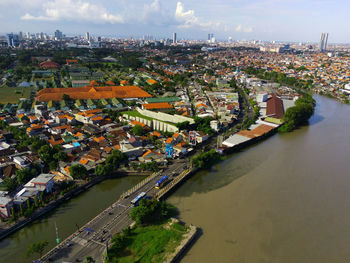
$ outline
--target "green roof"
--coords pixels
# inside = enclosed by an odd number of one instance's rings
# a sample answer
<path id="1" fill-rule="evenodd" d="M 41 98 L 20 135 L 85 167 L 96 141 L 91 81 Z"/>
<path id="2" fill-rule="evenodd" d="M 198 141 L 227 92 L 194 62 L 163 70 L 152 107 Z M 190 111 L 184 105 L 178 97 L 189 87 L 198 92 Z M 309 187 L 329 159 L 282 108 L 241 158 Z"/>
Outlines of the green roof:
<path id="1" fill-rule="evenodd" d="M 82 104 L 80 100 L 78 99 L 74 101 L 76 102 L 75 103 L 77 107 L 80 107 Z"/>
<path id="2" fill-rule="evenodd" d="M 88 99 L 87 101 L 87 105 L 90 106 L 95 105 L 91 99 Z"/>
<path id="3" fill-rule="evenodd" d="M 282 123 L 283 125 L 283 121 L 280 119 L 275 118 L 271 117 L 267 117 L 266 116 L 265 121 L 272 123 L 281 125 Z"/>
<path id="4" fill-rule="evenodd" d="M 47 107 L 47 108 L 51 108 L 54 107 L 53 102 L 52 100 L 48 102 Z"/>
<path id="5" fill-rule="evenodd" d="M 101 104 L 105 106 L 109 104 L 106 99 L 102 98 L 104 99 L 100 99 L 100 102 L 103 103 Z"/>
<path id="6" fill-rule="evenodd" d="M 153 98 L 148 98 L 147 97 L 146 102 L 150 103 L 154 103 L 169 102 L 167 103 L 171 102 L 174 102 L 181 101 L 181 99 L 179 97 L 175 96 L 171 97 L 167 97 Z"/>

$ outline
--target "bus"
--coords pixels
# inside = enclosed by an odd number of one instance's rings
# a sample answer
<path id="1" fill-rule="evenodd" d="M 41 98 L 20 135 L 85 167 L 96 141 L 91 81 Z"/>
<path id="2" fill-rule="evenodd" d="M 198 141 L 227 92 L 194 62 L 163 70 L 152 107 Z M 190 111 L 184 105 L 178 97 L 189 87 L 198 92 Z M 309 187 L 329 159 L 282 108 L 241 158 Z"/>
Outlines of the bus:
<path id="1" fill-rule="evenodd" d="M 157 189 L 159 189 L 164 186 L 164 185 L 168 180 L 168 176 L 164 176 L 156 182 L 155 187 Z"/>
<path id="2" fill-rule="evenodd" d="M 136 206 L 138 205 L 140 200 L 146 198 L 146 193 L 144 192 L 142 192 L 132 200 L 131 203 L 132 206 Z"/>

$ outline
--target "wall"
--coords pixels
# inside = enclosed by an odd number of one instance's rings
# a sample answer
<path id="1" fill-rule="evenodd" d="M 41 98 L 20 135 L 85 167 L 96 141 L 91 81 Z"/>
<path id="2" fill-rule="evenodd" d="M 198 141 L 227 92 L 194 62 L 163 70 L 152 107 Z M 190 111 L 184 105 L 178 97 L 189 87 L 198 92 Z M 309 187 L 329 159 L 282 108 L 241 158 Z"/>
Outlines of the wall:
<path id="1" fill-rule="evenodd" d="M 179 115 L 172 115 L 160 112 L 155 112 L 147 110 L 143 110 L 139 108 L 137 108 L 137 111 L 141 114 L 148 117 L 156 119 L 162 121 L 170 122 L 175 123 L 179 123 L 187 121 L 191 122 L 190 123 L 190 124 L 194 124 L 194 120 L 191 118 L 186 117 Z"/>

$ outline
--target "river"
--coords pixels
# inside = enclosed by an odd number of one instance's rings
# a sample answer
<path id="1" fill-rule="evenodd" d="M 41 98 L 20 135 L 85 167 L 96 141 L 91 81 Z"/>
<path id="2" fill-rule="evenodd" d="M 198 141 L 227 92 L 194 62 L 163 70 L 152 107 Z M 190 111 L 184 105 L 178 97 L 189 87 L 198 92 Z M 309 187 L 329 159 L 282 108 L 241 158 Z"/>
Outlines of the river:
<path id="1" fill-rule="evenodd" d="M 310 125 L 287 134 L 279 134 L 230 156 L 223 162 L 213 167 L 211 171 L 202 171 L 193 176 L 169 198 L 170 202 L 179 208 L 181 220 L 200 227 L 203 233 L 184 258 L 182 263 L 199 262 L 222 262 L 271 263 L 350 262 L 350 177 L 349 168 L 350 144 L 350 107 L 335 100 L 315 95 L 317 102 L 315 114 L 310 120 Z"/>
<path id="2" fill-rule="evenodd" d="M 181 220 L 200 227 L 203 233 L 183 259 L 183 263 L 202 262 L 291 263 L 330 262 L 334 263 L 349 262 L 350 258 L 350 188 L 349 160 L 350 152 L 350 107 L 332 99 L 316 95 L 317 104 L 315 114 L 310 120 L 310 125 L 287 134 L 277 134 L 264 141 L 233 154 L 210 170 L 197 173 L 183 184 L 168 200 L 179 208 Z M 49 215 L 0 242 L 0 263 L 21 263 L 26 261 L 23 257 L 23 252 L 31 242 L 46 239 L 53 247 L 55 238 L 54 221 L 58 225 L 60 238 L 68 236 L 76 229 L 76 223 L 80 226 L 113 202 L 118 195 L 142 178 L 122 178 L 103 182 L 54 211 Z"/>
<path id="3" fill-rule="evenodd" d="M 92 187 L 88 190 L 77 197 L 72 199 L 55 210 L 49 213 L 45 216 L 29 225 L 7 238 L 0 242 L 0 263 L 22 263 L 29 262 L 34 258 L 26 259 L 23 253 L 32 242 L 48 240 L 50 248 L 54 247 L 56 238 L 55 223 L 57 224 L 59 238 L 62 240 L 70 235 L 77 230 L 77 226 L 81 227 L 91 219 L 117 200 L 122 193 L 138 183 L 144 177 L 122 177 L 124 178 L 110 179 L 104 181 L 99 184 Z"/>

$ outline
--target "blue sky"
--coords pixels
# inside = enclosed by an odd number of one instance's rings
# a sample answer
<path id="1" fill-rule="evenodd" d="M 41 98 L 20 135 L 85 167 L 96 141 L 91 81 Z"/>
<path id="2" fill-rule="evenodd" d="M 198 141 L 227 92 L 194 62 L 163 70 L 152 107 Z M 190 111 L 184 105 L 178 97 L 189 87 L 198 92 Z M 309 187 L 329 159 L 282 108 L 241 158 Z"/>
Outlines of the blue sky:
<path id="1" fill-rule="evenodd" d="M 0 32 L 46 32 L 52 34 L 57 28 L 67 35 L 82 34 L 88 30 L 92 35 L 106 35 L 123 37 L 149 35 L 160 37 L 171 37 L 172 32 L 177 32 L 179 39 L 206 39 L 207 33 L 214 33 L 217 39 L 226 39 L 230 36 L 235 40 L 248 39 L 291 41 L 305 41 L 318 42 L 321 32 L 329 32 L 329 43 L 350 43 L 350 28 L 347 24 L 347 19 L 350 8 L 350 1 L 342 0 L 205 0 L 87 0 L 0 0 Z"/>

